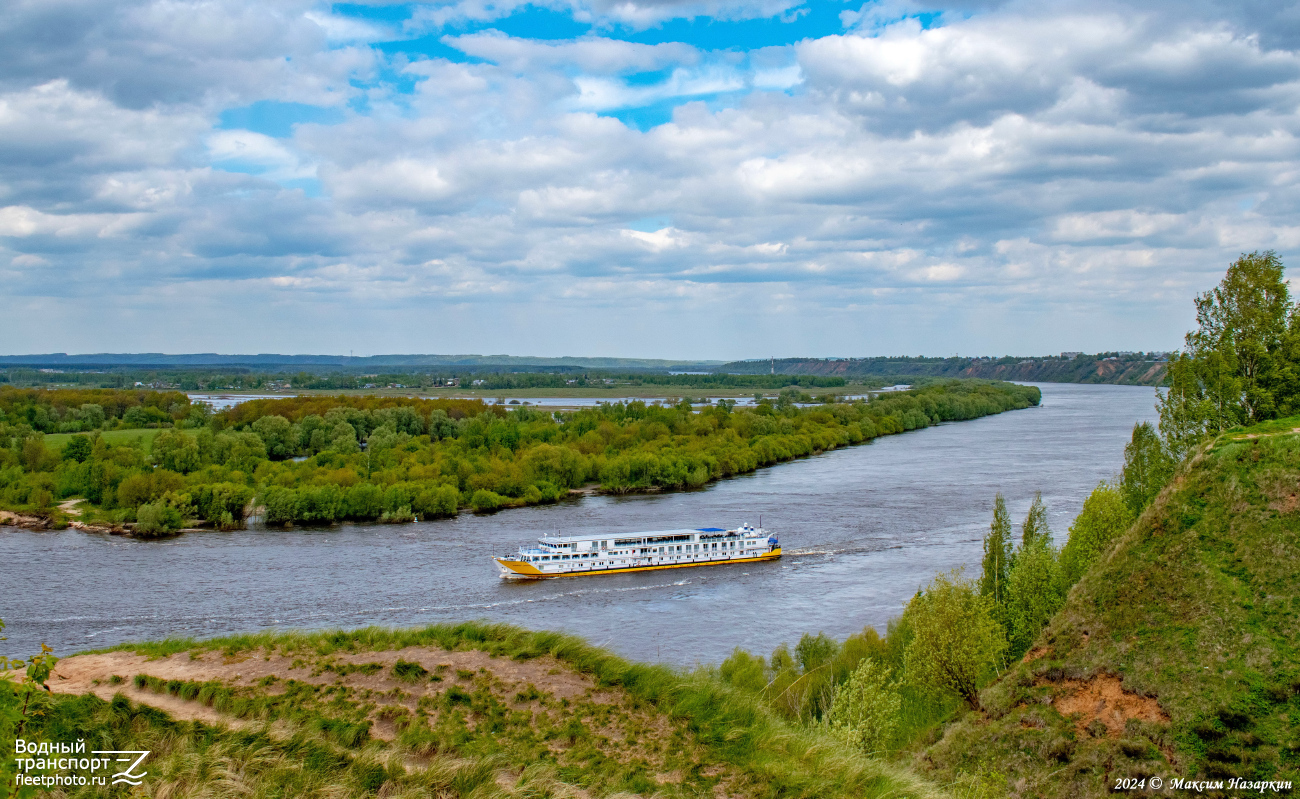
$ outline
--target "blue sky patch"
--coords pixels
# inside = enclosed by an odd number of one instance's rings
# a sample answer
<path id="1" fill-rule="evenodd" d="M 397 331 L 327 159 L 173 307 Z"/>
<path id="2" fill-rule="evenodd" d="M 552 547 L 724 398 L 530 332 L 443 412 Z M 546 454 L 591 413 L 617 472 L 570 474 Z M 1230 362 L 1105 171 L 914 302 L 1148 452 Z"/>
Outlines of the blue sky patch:
<path id="1" fill-rule="evenodd" d="M 592 25 L 575 20 L 570 14 L 528 5 L 509 16 L 486 23 L 477 24 L 471 27 L 478 29 L 495 29 L 511 36 L 536 40 L 563 40 L 577 38 L 591 31 Z"/>
<path id="2" fill-rule="evenodd" d="M 412 7 L 408 4 L 378 5 L 372 5 L 349 3 L 339 3 L 332 6 L 332 12 L 339 15 L 383 23 L 398 24 L 407 20 L 412 16 Z"/>
<path id="3" fill-rule="evenodd" d="M 665 69 L 635 73 L 623 76 L 623 81 L 630 86 L 646 86 L 659 84 L 669 79 L 673 72 L 673 68 L 665 68 Z"/>
<path id="4" fill-rule="evenodd" d="M 323 189 L 320 181 L 315 178 L 303 178 L 279 181 L 280 185 L 290 189 L 301 189 L 307 197 L 318 198 L 324 196 Z"/>
<path id="5" fill-rule="evenodd" d="M 259 101 L 250 105 L 226 110 L 220 113 L 217 128 L 222 129 L 239 129 L 248 130 L 276 138 L 285 138 L 292 135 L 294 126 L 303 123 L 336 124 L 344 119 L 344 113 L 341 109 L 289 102 Z"/>
<path id="6" fill-rule="evenodd" d="M 460 50 L 450 46 L 442 41 L 444 34 L 442 32 L 416 38 L 387 41 L 371 44 L 375 49 L 390 55 L 405 55 L 414 59 L 419 57 L 443 59 L 456 63 L 484 63 L 484 59 L 472 57 Z"/>
<path id="7" fill-rule="evenodd" d="M 598 115 L 617 119 L 627 126 L 643 132 L 671 121 L 675 107 L 685 101 L 680 98 L 673 98 L 641 107 L 629 108 L 600 112 Z"/>
<path id="8" fill-rule="evenodd" d="M 672 221 L 671 217 L 665 216 L 655 216 L 635 220 L 626 224 L 625 228 L 641 232 L 651 233 L 672 226 Z"/>
<path id="9" fill-rule="evenodd" d="M 706 17 L 671 19 L 654 28 L 637 31 L 615 29 L 607 34 L 611 37 L 644 44 L 682 42 L 704 50 L 751 50 L 764 47 L 788 45 L 806 39 L 842 33 L 845 29 L 839 15 L 846 10 L 856 10 L 860 5 L 834 0 L 815 0 L 792 10 L 783 15 L 758 19 L 722 20 Z"/>
<path id="10" fill-rule="evenodd" d="M 224 172 L 262 177 L 271 169 L 270 165 L 236 157 L 234 158 L 217 158 L 212 161 L 213 167 Z"/>

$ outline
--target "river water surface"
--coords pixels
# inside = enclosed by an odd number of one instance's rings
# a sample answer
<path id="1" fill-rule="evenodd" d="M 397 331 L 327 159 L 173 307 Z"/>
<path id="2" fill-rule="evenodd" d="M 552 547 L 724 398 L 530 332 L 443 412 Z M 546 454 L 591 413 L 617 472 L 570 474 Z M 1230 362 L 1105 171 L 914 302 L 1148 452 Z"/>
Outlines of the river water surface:
<path id="1" fill-rule="evenodd" d="M 810 630 L 841 638 L 869 624 L 881 628 L 934 573 L 966 564 L 977 570 L 995 492 L 1002 491 L 1018 524 L 1037 490 L 1043 493 L 1058 546 L 1064 542 L 1068 525 L 1095 484 L 1117 472 L 1132 424 L 1154 418 L 1152 388 L 1044 383 L 1042 406 L 972 421 L 945 424 L 777 466 L 690 492 L 617 498 L 594 496 L 550 506 L 404 525 L 339 525 L 332 528 L 191 533 L 159 543 L 74 531 L 34 532 L 5 527 L 0 534 L 0 612 L 9 638 L 0 653 L 17 657 L 36 651 L 44 640 L 60 655 L 127 641 L 179 636 L 205 637 L 260 629 L 410 625 L 482 618 L 530 627 L 570 631 L 634 659 L 686 665 L 720 662 L 736 645 L 764 654 Z M 516 583 L 501 581 L 491 558 L 545 534 L 758 524 L 779 535 L 786 556 L 778 562 Z"/>

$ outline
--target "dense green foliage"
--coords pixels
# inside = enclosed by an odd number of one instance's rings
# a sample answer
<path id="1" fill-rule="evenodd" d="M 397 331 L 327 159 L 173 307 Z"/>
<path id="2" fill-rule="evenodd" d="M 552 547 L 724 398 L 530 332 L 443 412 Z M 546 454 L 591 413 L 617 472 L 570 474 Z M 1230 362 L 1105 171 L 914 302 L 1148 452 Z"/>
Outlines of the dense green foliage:
<path id="1" fill-rule="evenodd" d="M 54 390 L 20 389 L 0 385 L 0 426 L 0 437 L 9 438 L 4 432 L 24 430 L 41 433 L 59 433 L 169 426 L 199 426 L 207 421 L 207 409 L 200 406 L 192 406 L 187 395 L 174 391 L 91 389 L 58 389 Z"/>
<path id="2" fill-rule="evenodd" d="M 1147 507 L 1172 476 L 1175 462 L 1168 449 L 1155 430 L 1149 423 L 1143 422 L 1134 426 L 1130 441 L 1125 450 L 1125 462 L 1121 476 L 1120 489 L 1124 502 L 1132 515 L 1136 516 Z"/>
<path id="3" fill-rule="evenodd" d="M 252 498 L 265 509 L 266 522 L 322 524 L 344 519 L 396 521 L 452 515 L 465 506 L 481 511 L 554 501 L 591 482 L 610 492 L 692 488 L 767 465 L 942 422 L 974 418 L 1038 403 L 1038 389 L 1007 384 L 951 382 L 856 402 L 799 408 L 786 396 L 741 410 L 726 402 L 695 411 L 688 402 L 668 407 L 630 401 L 554 415 L 528 406 L 510 410 L 476 401 L 362 397 L 309 397 L 250 401 L 215 415 L 197 431 L 169 428 L 156 433 L 148 450 L 132 441 L 111 445 L 101 436 L 76 437 L 54 452 L 29 425 L 0 423 L 0 507 L 40 509 L 61 498 L 79 496 L 116 521 L 138 521 L 138 532 L 165 533 L 194 517 L 225 527 L 237 525 Z"/>
<path id="4" fill-rule="evenodd" d="M 1041 496 L 1037 495 L 1021 528 L 1021 542 L 1018 548 L 1011 546 L 1011 524 L 1001 494 L 995 498 L 993 520 L 984 541 L 984 555 L 978 591 L 992 602 L 993 616 L 1003 626 L 1008 638 L 1007 658 L 1011 662 L 1027 653 L 1043 628 L 1062 605 L 1070 589 L 1154 499 L 1174 475 L 1174 463 L 1166 446 L 1149 423 L 1136 424 L 1125 450 L 1125 462 L 1116 484 L 1103 482 L 1089 495 L 1070 529 L 1068 539 L 1060 551 L 1055 548 Z"/>
<path id="5" fill-rule="evenodd" d="M 984 550 L 979 588 L 981 594 L 992 601 L 995 609 L 1005 606 L 1007 591 L 1007 581 L 1014 555 L 1011 523 L 1003 495 L 999 492 L 995 497 L 993 518 L 989 531 L 984 540 Z"/>
<path id="6" fill-rule="evenodd" d="M 1179 460 L 1207 435 L 1243 424 L 1252 424 L 1300 412 L 1300 313 L 1291 300 L 1281 261 L 1272 251 L 1242 255 L 1228 270 L 1218 287 L 1196 298 L 1197 329 L 1187 334 L 1183 351 L 1170 360 L 1167 382 L 1169 389 L 1160 399 L 1160 429 L 1172 454 Z"/>
<path id="7" fill-rule="evenodd" d="M 1050 535 L 1027 536 L 1015 555 L 1014 562 L 1008 576 L 1006 598 L 998 616 L 1005 620 L 1009 658 L 1014 659 L 1026 653 L 1042 628 L 1059 608 L 1063 598 L 1058 572 L 1058 553 L 1052 546 Z"/>
<path id="8" fill-rule="evenodd" d="M 1122 490 L 1103 482 L 1089 495 L 1070 529 L 1068 541 L 1060 552 L 1057 593 L 1062 597 L 1111 546 L 1116 538 L 1128 528 L 1134 519 L 1134 514 L 1125 500 Z"/>
<path id="9" fill-rule="evenodd" d="M 884 638 L 870 627 L 840 643 L 822 634 L 804 634 L 792 653 L 783 643 L 766 659 L 738 649 L 718 667 L 718 677 L 736 688 L 757 694 L 785 718 L 811 725 L 828 724 L 839 736 L 877 753 L 907 746 L 923 731 L 950 715 L 960 703 L 978 703 L 977 689 L 995 674 L 1007 644 L 1001 624 L 994 618 L 992 603 L 978 592 L 977 584 L 956 573 L 938 576 L 908 603 L 901 616 L 891 621 Z"/>
<path id="10" fill-rule="evenodd" d="M 978 690 L 995 668 L 1007 646 L 1004 630 L 995 618 L 992 601 L 978 593 L 976 585 L 957 574 L 937 576 L 926 589 L 913 598 L 904 614 L 911 634 L 904 653 L 905 679 L 930 693 L 953 695 L 978 708 Z"/>
<path id="11" fill-rule="evenodd" d="M 1025 654 L 1042 628 L 1060 606 L 1077 573 L 1067 579 L 1063 565 L 1067 551 L 1071 570 L 1081 568 L 1086 558 L 1095 558 L 1096 539 L 1108 540 L 1128 525 L 1127 516 L 1117 521 L 1108 517 L 1095 522 L 1092 508 L 1100 503 L 1099 494 L 1108 489 L 1103 485 L 1090 497 L 1070 533 L 1070 540 L 1062 552 L 1056 551 L 1041 495 L 1036 495 L 1022 526 L 1020 547 L 1013 547 L 1011 522 L 1001 493 L 995 497 L 993 519 L 984 541 L 984 556 L 977 592 L 988 602 L 991 616 L 1000 626 L 1005 638 L 1005 659 L 1013 660 Z"/>
<path id="12" fill-rule="evenodd" d="M 1046 509 L 1039 494 L 1035 498 L 1021 527 L 1021 544 L 1014 550 L 1010 544 L 1010 522 L 1000 494 L 995 499 L 994 518 L 984 544 L 985 556 L 979 588 L 982 596 L 989 602 L 992 616 L 1002 627 L 1007 639 L 1007 656 L 1014 660 L 1025 653 L 1040 630 L 1059 606 L 1067 585 L 1062 585 L 1059 575 L 1058 552 L 1052 547 L 1052 534 L 1047 522 Z"/>
<path id="13" fill-rule="evenodd" d="M 837 691 L 827 718 L 832 729 L 855 748 L 869 754 L 878 754 L 884 751 L 893 738 L 901 709 L 901 700 L 890 669 L 868 657 L 863 659 L 845 683 Z"/>

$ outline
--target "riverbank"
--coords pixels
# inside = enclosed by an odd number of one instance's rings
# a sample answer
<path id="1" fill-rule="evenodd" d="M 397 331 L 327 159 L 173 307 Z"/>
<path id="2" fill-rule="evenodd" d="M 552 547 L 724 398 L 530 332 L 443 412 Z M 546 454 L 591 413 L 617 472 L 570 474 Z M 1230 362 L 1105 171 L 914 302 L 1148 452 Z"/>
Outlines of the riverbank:
<path id="1" fill-rule="evenodd" d="M 741 406 L 754 406 L 763 398 L 775 401 L 781 396 L 781 390 L 747 387 L 741 388 L 691 387 L 619 384 L 601 387 L 483 389 L 472 387 L 379 387 L 363 389 L 294 389 L 235 391 L 189 391 L 192 402 L 206 402 L 219 411 L 250 400 L 296 397 L 369 396 L 418 399 L 459 399 L 478 400 L 491 405 L 523 406 L 532 405 L 551 411 L 575 410 L 600 404 L 634 401 L 672 405 L 685 401 L 695 404 L 713 404 L 720 400 L 732 401 Z M 803 404 L 844 401 L 872 396 L 879 393 L 908 388 L 908 384 L 883 385 L 876 381 L 869 384 L 853 384 L 828 388 L 794 388 Z"/>
<path id="2" fill-rule="evenodd" d="M 402 522 L 553 503 L 594 483 L 605 493 L 629 494 L 691 489 L 775 464 L 949 421 L 969 420 L 1036 405 L 1042 396 L 1037 388 L 1001 383 L 952 381 L 873 397 L 868 401 L 800 407 L 789 396 L 740 409 L 725 403 L 698 409 L 684 402 L 671 407 L 628 402 L 562 413 L 484 405 L 479 401 L 340 396 L 250 400 L 215 415 L 198 430 L 157 430 L 146 451 L 141 441 L 113 444 L 103 436 L 70 436 L 60 451 L 51 451 L 40 436 L 24 436 L 18 470 L 0 470 L 0 505 L 28 515 L 50 515 L 55 525 L 67 520 L 50 508 L 56 499 L 84 497 L 84 521 L 134 527 L 132 533 L 156 538 L 201 521 L 222 529 L 240 528 L 255 507 L 268 525 L 326 524 L 342 520 Z"/>

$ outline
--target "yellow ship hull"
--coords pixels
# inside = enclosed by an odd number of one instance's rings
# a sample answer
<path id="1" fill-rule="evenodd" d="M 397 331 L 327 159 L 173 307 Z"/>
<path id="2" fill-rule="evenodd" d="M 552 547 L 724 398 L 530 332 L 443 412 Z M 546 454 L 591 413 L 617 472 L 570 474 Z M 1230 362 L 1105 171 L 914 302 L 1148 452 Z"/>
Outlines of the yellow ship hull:
<path id="1" fill-rule="evenodd" d="M 545 573 L 532 564 L 524 561 L 501 558 L 494 559 L 502 570 L 502 578 L 507 579 L 548 579 L 557 577 L 601 575 L 706 566 L 752 563 L 776 560 L 781 557 L 781 548 L 777 547 L 758 556 L 744 558 L 708 560 L 678 563 L 580 570 L 554 573 Z"/>

